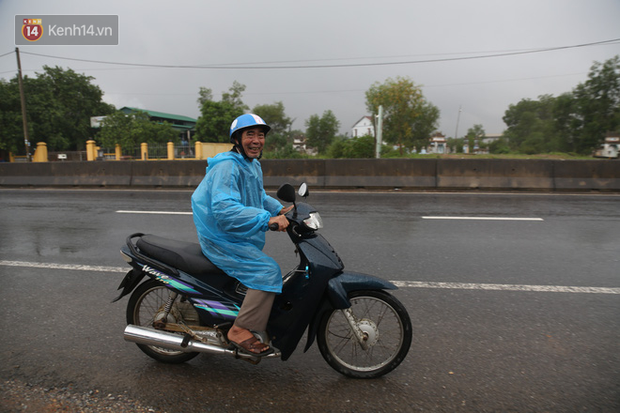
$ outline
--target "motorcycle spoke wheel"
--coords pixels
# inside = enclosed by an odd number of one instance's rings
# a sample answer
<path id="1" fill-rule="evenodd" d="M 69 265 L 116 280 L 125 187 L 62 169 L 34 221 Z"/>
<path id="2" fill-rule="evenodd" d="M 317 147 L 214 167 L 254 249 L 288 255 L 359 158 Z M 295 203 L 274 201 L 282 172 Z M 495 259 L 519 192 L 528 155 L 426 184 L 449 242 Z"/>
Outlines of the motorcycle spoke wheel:
<path id="1" fill-rule="evenodd" d="M 153 324 L 158 314 L 162 312 L 165 306 L 171 291 L 158 281 L 150 280 L 138 286 L 132 295 L 129 301 L 127 309 L 127 320 L 128 324 L 153 328 Z M 150 345 L 136 344 L 144 353 L 161 362 L 170 363 L 182 363 L 195 357 L 200 353 L 192 352 L 183 352 Z M 172 314 L 175 312 L 174 306 L 178 306 L 178 300 L 174 303 Z"/>
<path id="2" fill-rule="evenodd" d="M 411 323 L 407 311 L 399 301 L 388 293 L 381 291 L 360 291 L 349 294 L 351 310 L 357 326 L 363 333 L 367 348 L 364 349 L 353 332 L 347 319 L 341 310 L 335 310 L 323 317 L 318 336 L 318 342 L 321 353 L 330 366 L 344 375 L 357 378 L 374 378 L 379 377 L 393 370 L 403 361 L 411 345 L 412 335 Z"/>

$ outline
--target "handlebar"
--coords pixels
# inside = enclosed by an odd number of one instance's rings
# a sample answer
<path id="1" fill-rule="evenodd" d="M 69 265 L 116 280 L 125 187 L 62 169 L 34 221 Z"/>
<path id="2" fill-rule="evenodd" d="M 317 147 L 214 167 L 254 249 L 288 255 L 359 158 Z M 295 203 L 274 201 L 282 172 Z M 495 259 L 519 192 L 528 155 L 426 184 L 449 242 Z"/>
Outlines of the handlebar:
<path id="1" fill-rule="evenodd" d="M 269 230 L 274 231 L 278 231 L 279 229 L 279 224 L 277 223 L 273 223 L 268 226 Z"/>

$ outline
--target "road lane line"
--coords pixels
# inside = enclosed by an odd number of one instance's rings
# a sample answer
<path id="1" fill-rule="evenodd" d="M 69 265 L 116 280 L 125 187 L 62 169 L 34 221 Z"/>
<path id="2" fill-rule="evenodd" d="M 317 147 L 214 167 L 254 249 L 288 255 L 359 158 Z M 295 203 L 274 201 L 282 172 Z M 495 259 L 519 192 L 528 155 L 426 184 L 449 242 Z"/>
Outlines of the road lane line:
<path id="1" fill-rule="evenodd" d="M 425 220 L 474 220 L 497 221 L 539 221 L 537 222 L 545 221 L 541 218 L 527 218 L 505 217 L 470 217 L 448 216 L 422 216 L 421 218 Z M 163 211 L 137 211 L 123 210 L 119 210 L 115 213 L 124 214 L 131 214 L 176 215 L 192 215 L 192 212 Z"/>
<path id="2" fill-rule="evenodd" d="M 110 272 L 120 272 L 124 273 L 129 271 L 131 267 L 119 267 L 101 266 L 81 265 L 46 263 L 25 262 L 17 261 L 0 261 L 0 265 L 4 266 L 36 268 L 45 269 L 75 270 L 80 271 Z"/>
<path id="3" fill-rule="evenodd" d="M 545 221 L 541 218 L 525 218 L 503 217 L 470 217 L 448 216 L 422 216 L 422 219 L 429 220 L 475 220 L 498 221 Z"/>
<path id="4" fill-rule="evenodd" d="M 535 292 L 549 292 L 572 293 L 612 294 L 620 294 L 620 288 L 590 287 L 566 286 L 540 285 L 495 284 L 477 283 L 432 282 L 403 281 L 391 281 L 397 286 L 403 288 L 420 288 L 443 289 L 477 290 L 498 291 L 512 291 Z"/>
<path id="5" fill-rule="evenodd" d="M 541 218 L 527 218 L 505 217 L 470 217 L 448 216 L 422 216 L 421 218 L 425 220 L 475 220 L 498 221 L 545 221 Z M 192 215 L 192 212 L 163 211 L 137 211 L 123 210 L 119 210 L 115 213 L 124 214 L 144 214 L 177 215 Z"/>
<path id="6" fill-rule="evenodd" d="M 126 214 L 153 214 L 174 215 L 192 215 L 192 212 L 186 212 L 164 211 L 135 211 L 119 210 L 115 212 L 117 213 Z"/>
<path id="7" fill-rule="evenodd" d="M 401 288 L 455 289 L 460 290 L 503 291 L 575 293 L 606 294 L 620 294 L 620 288 L 592 287 L 536 285 L 498 284 L 475 283 L 437 282 L 407 281 L 390 281 L 397 286 Z M 0 266 L 21 267 L 45 269 L 68 270 L 102 272 L 124 273 L 129 271 L 130 267 L 121 267 L 99 266 L 66 264 L 44 263 L 0 260 Z"/>

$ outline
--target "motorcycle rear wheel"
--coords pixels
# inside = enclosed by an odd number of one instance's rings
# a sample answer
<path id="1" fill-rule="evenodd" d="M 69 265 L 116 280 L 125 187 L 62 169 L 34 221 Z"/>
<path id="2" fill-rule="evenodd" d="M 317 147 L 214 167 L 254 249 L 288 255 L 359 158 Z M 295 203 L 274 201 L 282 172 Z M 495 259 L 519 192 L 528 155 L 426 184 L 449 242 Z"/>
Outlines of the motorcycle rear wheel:
<path id="1" fill-rule="evenodd" d="M 155 280 L 148 280 L 137 287 L 130 297 L 127 308 L 127 323 L 139 326 L 143 326 L 152 328 L 156 316 L 164 308 L 169 296 L 172 292 L 161 283 Z M 191 360 L 199 354 L 198 352 L 183 352 L 160 347 L 141 344 L 136 345 L 146 354 L 156 360 L 164 363 L 177 364 Z M 173 307 L 178 305 L 177 299 Z"/>
<path id="2" fill-rule="evenodd" d="M 349 323 L 341 310 L 335 310 L 323 316 L 317 337 L 318 346 L 323 357 L 332 368 L 346 376 L 365 379 L 376 378 L 388 373 L 393 370 L 403 361 L 409 350 L 412 339 L 412 328 L 409 316 L 404 306 L 397 299 L 387 292 L 370 290 L 349 293 L 348 297 L 351 303 L 351 310 L 356 323 L 367 338 L 366 343 L 368 347 L 364 350 L 353 333 Z"/>

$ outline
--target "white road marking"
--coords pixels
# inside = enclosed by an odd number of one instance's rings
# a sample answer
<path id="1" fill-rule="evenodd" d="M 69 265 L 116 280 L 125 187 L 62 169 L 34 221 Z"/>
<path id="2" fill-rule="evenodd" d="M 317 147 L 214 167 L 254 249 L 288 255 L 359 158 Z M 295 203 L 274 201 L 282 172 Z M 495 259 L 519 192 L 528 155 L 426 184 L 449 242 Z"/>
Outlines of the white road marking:
<path id="1" fill-rule="evenodd" d="M 533 292 L 579 293 L 602 294 L 620 294 L 620 288 L 592 287 L 536 285 L 498 284 L 475 283 L 437 282 L 406 281 L 390 281 L 397 286 L 403 288 L 455 289 L 463 290 L 500 291 Z M 131 267 L 115 267 L 83 265 L 27 262 L 0 260 L 0 266 L 19 267 L 59 270 L 68 270 L 102 272 L 123 273 L 128 272 Z"/>
<path id="2" fill-rule="evenodd" d="M 94 266 L 88 265 L 57 264 L 53 263 L 38 263 L 32 262 L 10 261 L 0 261 L 0 265 L 4 266 L 36 268 L 45 269 L 73 270 L 82 271 L 109 272 L 120 272 L 124 273 L 130 270 L 130 266 L 124 267 Z"/>
<path id="3" fill-rule="evenodd" d="M 431 220 L 475 220 L 498 221 L 545 221 L 541 218 L 523 218 L 501 217 L 469 217 L 447 216 L 422 216 L 422 219 Z"/>
<path id="4" fill-rule="evenodd" d="M 497 284 L 477 283 L 432 282 L 404 281 L 391 281 L 397 286 L 403 288 L 420 288 L 443 289 L 477 290 L 498 291 L 546 292 L 575 293 L 608 294 L 620 294 L 620 288 L 592 287 L 564 286 L 542 285 Z"/>
<path id="5" fill-rule="evenodd" d="M 427 220 L 474 220 L 497 221 L 545 221 L 541 218 L 527 218 L 505 217 L 470 217 L 448 216 L 423 216 L 420 218 Z M 192 215 L 192 212 L 161 211 L 137 211 L 123 210 L 119 210 L 115 213 L 124 214 L 132 214 L 177 215 Z"/>
<path id="6" fill-rule="evenodd" d="M 117 213 L 126 214 L 153 214 L 174 215 L 192 215 L 192 212 L 186 212 L 164 211 L 135 211 L 119 210 L 115 212 Z"/>

